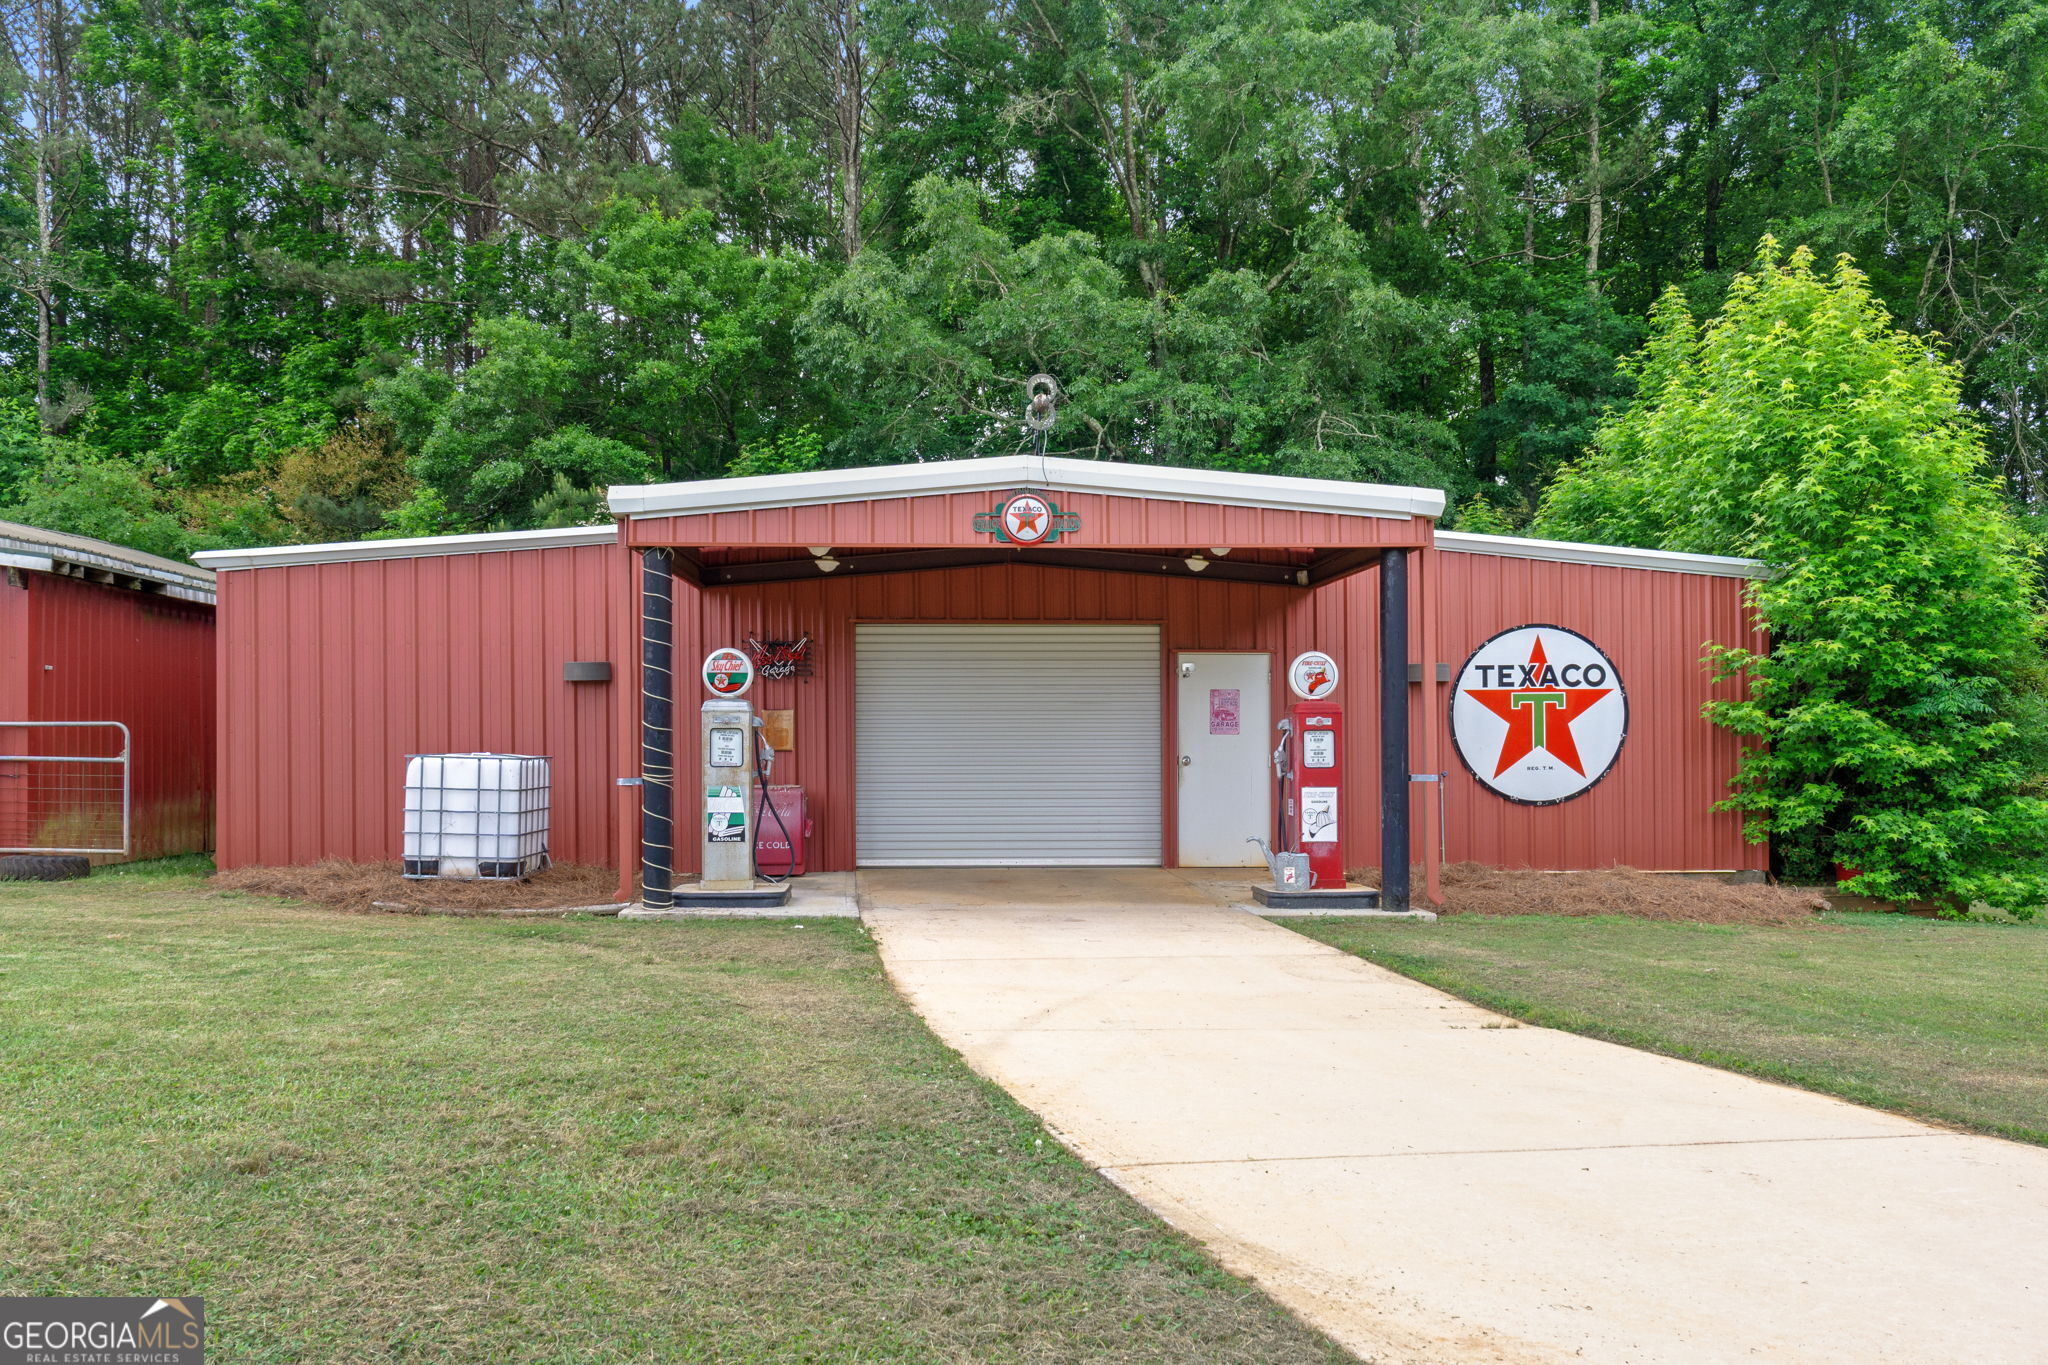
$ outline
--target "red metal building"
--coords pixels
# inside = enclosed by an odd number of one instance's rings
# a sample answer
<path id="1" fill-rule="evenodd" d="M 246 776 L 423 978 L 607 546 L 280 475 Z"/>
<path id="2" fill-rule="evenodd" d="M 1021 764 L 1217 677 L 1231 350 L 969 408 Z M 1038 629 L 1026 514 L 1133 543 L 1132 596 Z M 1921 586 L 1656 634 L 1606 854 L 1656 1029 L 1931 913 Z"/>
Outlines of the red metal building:
<path id="1" fill-rule="evenodd" d="M 129 733 L 129 859 L 205 851 L 212 846 L 215 755 L 214 577 L 211 572 L 96 540 L 0 521 L 0 752 L 109 758 L 118 751 L 117 731 L 48 723 L 119 722 Z M 41 761 L 0 761 L 0 846 L 15 848 L 64 846 L 89 825 L 97 848 L 117 769 Z"/>
<path id="2" fill-rule="evenodd" d="M 555 854 L 632 870 L 641 858 L 643 766 L 642 658 L 666 659 L 675 676 L 676 772 L 694 770 L 695 662 L 716 646 L 807 639 L 808 675 L 759 682 L 755 707 L 788 713 L 792 737 L 773 778 L 806 786 L 816 827 L 811 867 L 960 862 L 1248 865 L 1259 858 L 1237 832 L 1271 833 L 1278 810 L 1266 764 L 1295 656 L 1321 650 L 1338 666 L 1345 728 L 1336 816 L 1354 866 L 1380 862 L 1382 759 L 1399 761 L 1399 728 L 1382 733 L 1383 695 L 1405 712 L 1413 856 L 1432 876 L 1440 858 L 1542 868 L 1748 869 L 1764 865 L 1733 817 L 1716 813 L 1739 747 L 1699 716 L 1713 692 L 1704 647 L 1753 639 L 1742 602 L 1747 561 L 1436 532 L 1436 491 L 1028 456 L 614 489 L 615 527 L 229 552 L 200 556 L 221 573 L 222 865 L 396 858 L 398 781 L 405 753 L 480 749 L 545 754 L 555 759 Z M 641 623 L 648 592 L 672 601 L 673 649 L 663 653 Z M 566 664 L 610 663 L 609 681 L 569 681 Z M 689 829 L 696 794 L 678 784 L 678 828 Z M 689 872 L 695 841 L 677 837 L 677 872 Z M 1490 654 L 1514 646 L 1516 673 Z M 1014 503 L 1030 520 L 1005 534 Z"/>

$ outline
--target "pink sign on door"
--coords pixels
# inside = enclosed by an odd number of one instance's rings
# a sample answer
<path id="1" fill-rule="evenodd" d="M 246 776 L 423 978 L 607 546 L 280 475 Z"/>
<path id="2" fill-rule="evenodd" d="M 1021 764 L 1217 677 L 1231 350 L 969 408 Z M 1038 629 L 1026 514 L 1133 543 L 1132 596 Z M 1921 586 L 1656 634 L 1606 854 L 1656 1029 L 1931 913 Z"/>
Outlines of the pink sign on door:
<path id="1" fill-rule="evenodd" d="M 1240 689 L 1209 689 L 1209 735 L 1231 736 L 1240 734 Z"/>

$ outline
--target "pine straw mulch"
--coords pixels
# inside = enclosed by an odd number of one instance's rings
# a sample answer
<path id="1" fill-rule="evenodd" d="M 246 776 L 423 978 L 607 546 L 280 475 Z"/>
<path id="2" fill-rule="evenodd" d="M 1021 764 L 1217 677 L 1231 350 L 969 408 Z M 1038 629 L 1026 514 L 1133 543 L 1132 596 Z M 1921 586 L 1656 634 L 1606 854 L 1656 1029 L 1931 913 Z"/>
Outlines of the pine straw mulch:
<path id="1" fill-rule="evenodd" d="M 523 881 L 407 880 L 397 863 L 365 863 L 330 859 L 311 866 L 242 868 L 216 873 L 210 881 L 213 888 L 283 897 L 360 914 L 402 906 L 420 913 L 435 911 L 484 914 L 511 909 L 554 909 L 617 904 L 618 875 L 611 868 L 569 864 L 552 866 Z"/>
<path id="2" fill-rule="evenodd" d="M 1647 873 L 1624 867 L 1594 871 L 1552 872 L 1494 869 L 1475 863 L 1457 863 L 1444 866 L 1441 879 L 1446 902 L 1441 913 L 1475 915 L 1546 915 L 1580 917 L 1619 915 L 1656 920 L 1727 924 L 1804 924 L 1830 905 L 1816 890 L 1760 883 L 1734 884 L 1713 877 Z M 1361 880 L 1377 885 L 1377 869 L 1363 869 Z M 1419 892 L 1422 883 L 1419 868 L 1413 882 Z"/>

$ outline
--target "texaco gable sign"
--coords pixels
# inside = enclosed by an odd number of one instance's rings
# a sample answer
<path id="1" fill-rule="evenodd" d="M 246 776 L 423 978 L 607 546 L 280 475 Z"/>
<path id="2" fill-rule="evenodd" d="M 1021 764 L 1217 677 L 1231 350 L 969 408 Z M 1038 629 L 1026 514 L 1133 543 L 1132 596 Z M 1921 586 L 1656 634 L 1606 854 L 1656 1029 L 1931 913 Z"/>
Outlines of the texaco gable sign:
<path id="1" fill-rule="evenodd" d="M 1455 683 L 1451 712 L 1452 739 L 1463 763 L 1483 785 L 1509 800 L 1529 804 L 1554 804 L 1580 795 L 1600 780 L 1616 761 L 1627 732 L 1627 699 L 1622 679 L 1610 659 L 1586 637 L 1560 627 L 1533 625 L 1506 630 L 1480 645 L 1464 665 Z"/>
<path id="2" fill-rule="evenodd" d="M 1080 530 L 1080 517 L 1077 513 L 1064 512 L 1044 494 L 1031 490 L 1020 490 L 1007 497 L 990 512 L 976 514 L 974 524 L 976 532 L 992 535 L 998 542 L 1027 546 L 1056 543 L 1064 536 Z"/>

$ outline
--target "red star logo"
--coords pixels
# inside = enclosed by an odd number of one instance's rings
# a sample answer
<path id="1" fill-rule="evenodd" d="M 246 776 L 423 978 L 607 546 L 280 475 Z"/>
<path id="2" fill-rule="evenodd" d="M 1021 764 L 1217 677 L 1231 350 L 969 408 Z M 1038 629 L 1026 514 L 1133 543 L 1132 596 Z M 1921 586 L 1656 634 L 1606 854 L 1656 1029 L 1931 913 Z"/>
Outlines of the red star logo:
<path id="1" fill-rule="evenodd" d="M 1542 749 L 1583 777 L 1584 769 L 1571 728 L 1573 721 L 1612 692 L 1612 688 L 1566 688 L 1544 678 L 1549 668 L 1539 635 L 1532 650 L 1529 675 L 1536 680 L 1530 687 L 1467 689 L 1467 695 L 1507 722 L 1508 728 L 1494 775 L 1498 776 L 1535 749 Z"/>
<path id="2" fill-rule="evenodd" d="M 1035 533 L 1042 515 L 1041 512 L 1019 507 L 1012 510 L 1011 515 L 1017 534 L 1024 535 Z"/>

